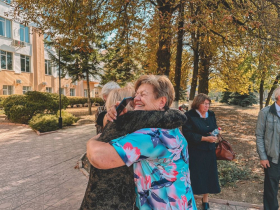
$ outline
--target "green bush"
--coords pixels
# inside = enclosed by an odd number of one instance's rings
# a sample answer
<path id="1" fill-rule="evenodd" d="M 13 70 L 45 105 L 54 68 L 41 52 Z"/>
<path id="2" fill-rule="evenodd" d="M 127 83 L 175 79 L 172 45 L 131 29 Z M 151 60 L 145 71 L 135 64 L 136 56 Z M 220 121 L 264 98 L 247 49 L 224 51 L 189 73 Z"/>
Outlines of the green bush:
<path id="1" fill-rule="evenodd" d="M 0 108 L 3 108 L 3 104 L 5 99 L 10 96 L 8 95 L 3 95 L 1 96 L 0 97 Z"/>
<path id="2" fill-rule="evenodd" d="M 11 118 L 15 119 L 14 118 L 14 116 L 12 112 L 13 111 L 17 108 L 15 108 L 12 110 L 11 110 L 13 106 L 25 106 L 26 102 L 27 103 L 25 95 L 12 95 L 10 96 L 4 100 L 3 105 L 5 114 L 7 117 L 7 118 L 12 120 L 13 121 Z M 17 120 L 13 122 L 18 122 Z M 25 114 L 28 115 L 28 113 Z M 21 117 L 20 115 L 19 117 Z M 20 119 L 19 121 L 21 121 Z"/>
<path id="3" fill-rule="evenodd" d="M 72 105 L 82 104 L 83 104 L 83 105 L 87 103 L 88 101 L 87 97 L 82 97 L 72 96 L 68 96 L 69 104 L 72 108 L 74 106 Z M 101 98 L 90 98 L 92 105 L 93 103 L 97 103 L 101 106 L 104 105 L 104 100 Z"/>
<path id="4" fill-rule="evenodd" d="M 37 130 L 41 132 L 45 132 L 52 131 L 59 129 L 58 124 L 58 117 L 55 115 L 48 114 L 42 115 L 44 114 L 38 114 L 34 116 L 33 116 L 31 120 L 29 122 L 30 127 L 33 129 Z"/>
<path id="5" fill-rule="evenodd" d="M 97 103 L 101 106 L 103 106 L 105 103 L 103 99 L 101 98 L 97 98 L 99 97 L 95 98 L 91 98 L 91 102 L 93 103 Z"/>
<path id="6" fill-rule="evenodd" d="M 23 95 L 12 95 L 5 99 L 3 105 L 6 116 L 13 122 L 17 122 L 27 124 L 30 119 L 35 115 L 41 113 L 41 114 L 45 113 L 54 114 L 59 110 L 59 95 L 50 93 L 34 91 L 30 91 Z M 62 108 L 66 108 L 69 102 L 66 96 L 62 95 Z"/>
<path id="7" fill-rule="evenodd" d="M 234 105 L 238 105 L 243 107 L 252 106 L 252 105 L 257 103 L 257 97 L 253 94 L 255 93 L 249 92 L 249 94 L 245 94 L 241 95 L 241 94 L 236 92 L 232 93 L 227 91 L 225 92 L 223 92 L 221 101 L 219 102 L 224 103 L 226 103 Z"/>
<path id="8" fill-rule="evenodd" d="M 77 122 L 78 120 L 78 118 L 73 115 L 72 114 L 67 112 L 67 111 L 62 110 L 61 117 L 62 117 L 62 125 L 64 126 L 68 126 L 73 124 Z M 59 117 L 60 115 L 60 111 L 57 112 L 57 117 Z"/>
<path id="9" fill-rule="evenodd" d="M 251 178 L 250 171 L 244 167 L 242 167 L 238 166 L 235 162 L 229 161 L 217 161 L 218 165 L 218 171 L 219 181 L 221 186 L 228 186 L 226 185 L 234 186 L 237 180 L 247 180 Z"/>

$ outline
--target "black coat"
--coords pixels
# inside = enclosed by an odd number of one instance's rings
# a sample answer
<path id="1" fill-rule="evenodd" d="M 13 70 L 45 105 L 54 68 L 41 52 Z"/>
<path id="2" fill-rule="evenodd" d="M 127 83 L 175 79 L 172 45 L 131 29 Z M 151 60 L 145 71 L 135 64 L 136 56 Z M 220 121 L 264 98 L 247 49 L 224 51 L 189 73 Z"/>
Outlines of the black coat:
<path id="1" fill-rule="evenodd" d="M 190 170 L 190 175 L 191 183 L 194 194 L 219 193 L 220 189 L 218 178 L 217 165 L 215 150 L 215 143 L 211 143 L 203 141 L 201 142 L 202 136 L 209 136 L 212 131 L 217 128 L 216 120 L 214 112 L 208 110 L 208 118 L 201 118 L 199 114 L 193 109 L 185 113 L 188 119 L 182 128 L 183 133 L 188 143 L 189 158 L 190 164 L 189 166 Z"/>

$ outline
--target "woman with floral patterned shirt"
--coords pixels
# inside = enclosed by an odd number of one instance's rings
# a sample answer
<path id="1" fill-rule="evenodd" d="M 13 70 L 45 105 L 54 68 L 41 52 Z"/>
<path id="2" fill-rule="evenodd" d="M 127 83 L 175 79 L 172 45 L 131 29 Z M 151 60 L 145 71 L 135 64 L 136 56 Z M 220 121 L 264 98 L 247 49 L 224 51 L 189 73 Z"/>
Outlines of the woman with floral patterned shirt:
<path id="1" fill-rule="evenodd" d="M 154 128 L 144 128 L 122 137 L 113 140 L 109 143 L 96 141 L 97 137 L 92 138 L 87 145 L 87 153 L 89 160 L 94 167 L 101 169 L 109 169 L 119 167 L 125 165 L 129 166 L 133 164 L 137 198 L 136 199 L 136 205 L 140 210 L 151 209 L 161 209 L 165 210 L 170 209 L 174 210 L 197 209 L 190 183 L 188 154 L 187 149 L 187 141 L 181 133 L 179 128 L 170 129 Z M 169 108 L 174 98 L 174 89 L 169 79 L 164 76 L 145 75 L 140 77 L 137 81 L 135 85 L 136 94 L 134 100 L 134 110 L 143 111 L 150 111 L 154 110 L 165 111 Z M 115 107 L 111 107 L 105 117 L 112 122 L 116 117 Z"/>

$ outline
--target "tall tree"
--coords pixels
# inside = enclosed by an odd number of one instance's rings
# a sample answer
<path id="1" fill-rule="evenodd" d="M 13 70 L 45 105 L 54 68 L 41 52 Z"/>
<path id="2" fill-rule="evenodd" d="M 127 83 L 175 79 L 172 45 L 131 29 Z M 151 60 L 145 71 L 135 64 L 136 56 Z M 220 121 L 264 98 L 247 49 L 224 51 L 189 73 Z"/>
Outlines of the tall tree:
<path id="1" fill-rule="evenodd" d="M 77 47 L 71 50 L 63 48 L 59 48 L 55 53 L 49 50 L 49 54 L 53 63 L 57 66 L 60 65 L 62 72 L 62 76 L 67 74 L 71 77 L 73 82 L 86 79 L 87 83 L 87 89 L 88 107 L 89 115 L 93 114 L 91 113 L 90 87 L 90 77 L 95 78 L 100 72 L 99 63 L 99 59 L 98 50 L 90 47 L 85 51 Z"/>

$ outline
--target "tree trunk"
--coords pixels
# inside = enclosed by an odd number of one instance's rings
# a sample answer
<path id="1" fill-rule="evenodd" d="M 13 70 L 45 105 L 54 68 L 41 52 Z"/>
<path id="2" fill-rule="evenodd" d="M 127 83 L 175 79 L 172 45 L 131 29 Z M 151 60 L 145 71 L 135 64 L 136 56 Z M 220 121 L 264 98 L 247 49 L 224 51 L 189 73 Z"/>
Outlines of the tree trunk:
<path id="1" fill-rule="evenodd" d="M 274 91 L 277 87 L 278 81 L 279 83 L 280 75 L 280 74 L 278 74 L 275 79 L 272 87 L 271 88 L 269 94 L 268 92 L 268 97 L 267 97 L 265 106 L 268 106 L 272 95 Z"/>
<path id="2" fill-rule="evenodd" d="M 169 76 L 170 69 L 170 65 L 171 51 L 170 53 L 172 35 L 171 34 L 171 15 L 172 17 L 171 3 L 167 0 L 161 1 L 163 0 L 157 0 L 157 3 L 159 11 L 159 47 L 157 53 L 157 62 L 158 66 L 157 73 L 159 74 L 163 74 L 167 76 Z"/>
<path id="3" fill-rule="evenodd" d="M 260 107 L 260 111 L 263 107 L 263 103 L 264 89 L 264 80 L 262 77 L 260 84 L 259 94 L 260 100 L 259 98 Z"/>
<path id="4" fill-rule="evenodd" d="M 87 93 L 88 97 L 88 107 L 89 115 L 92 115 L 91 107 L 90 92 L 90 86 L 89 81 L 90 83 L 89 78 L 89 72 L 87 69 L 86 74 L 87 84 L 87 88 L 88 92 L 87 90 L 88 95 Z"/>
<path id="5" fill-rule="evenodd" d="M 182 3 L 182 0 L 180 1 L 179 18 L 178 28 L 177 43 L 177 53 L 176 57 L 175 76 L 175 101 L 178 104 L 180 97 L 179 99 L 180 94 L 180 90 L 181 74 L 182 59 L 183 43 L 183 37 L 185 32 L 184 27 L 184 9 L 185 3 Z"/>
<path id="6" fill-rule="evenodd" d="M 193 70 L 191 86 L 189 100 L 193 100 L 195 95 L 197 84 L 198 71 L 199 65 L 199 34 L 198 29 L 196 32 L 192 32 L 191 35 L 192 40 L 193 58 Z"/>
<path id="7" fill-rule="evenodd" d="M 207 55 L 207 51 L 206 53 L 205 50 L 203 50 L 200 57 L 201 57 L 201 72 L 200 70 L 198 93 L 203 93 L 208 95 L 209 91 L 209 77 L 210 71 L 209 73 L 210 65 L 210 64 L 212 57 L 211 55 Z"/>

